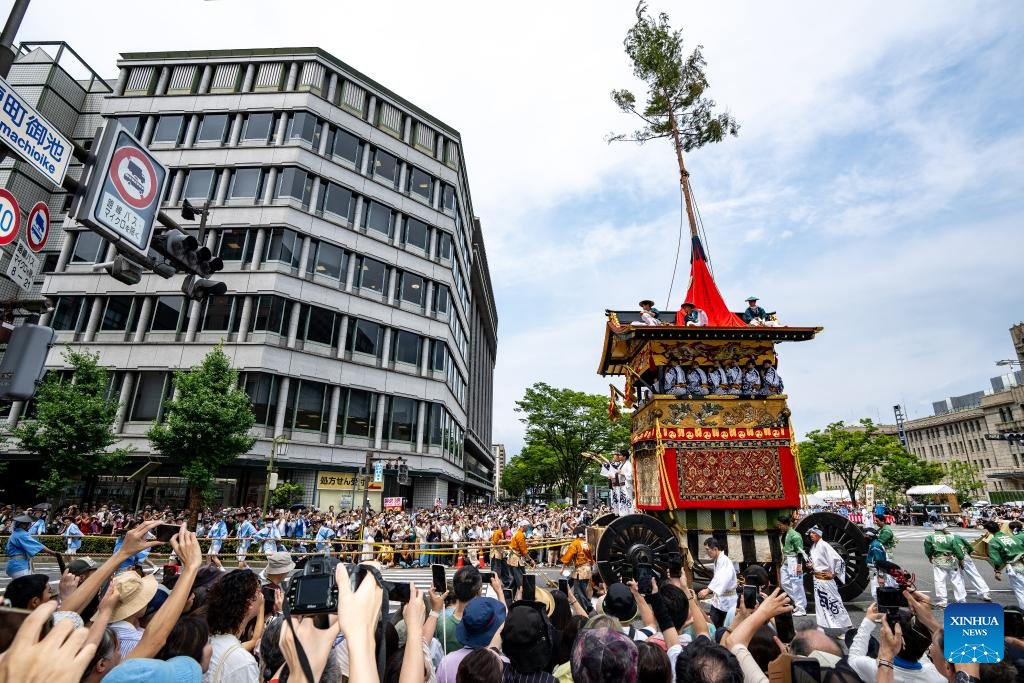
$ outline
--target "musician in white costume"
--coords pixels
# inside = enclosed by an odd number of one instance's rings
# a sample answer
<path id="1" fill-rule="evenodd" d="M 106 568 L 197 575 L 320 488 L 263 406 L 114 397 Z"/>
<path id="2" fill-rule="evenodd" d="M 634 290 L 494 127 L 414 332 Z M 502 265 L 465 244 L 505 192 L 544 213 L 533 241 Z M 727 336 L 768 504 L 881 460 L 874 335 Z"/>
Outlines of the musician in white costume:
<path id="1" fill-rule="evenodd" d="M 810 560 L 805 567 L 814 571 L 813 587 L 815 600 L 815 615 L 819 628 L 852 628 L 852 622 L 838 590 L 838 584 L 845 579 L 845 562 L 827 541 L 823 540 L 823 531 L 816 526 L 807 531 L 812 543 L 810 551 Z"/>
<path id="2" fill-rule="evenodd" d="M 624 449 L 615 453 L 611 462 L 603 456 L 589 452 L 580 453 L 582 456 L 599 463 L 601 467 L 600 474 L 608 479 L 610 488 L 609 497 L 609 505 L 616 516 L 624 516 L 636 513 L 634 497 L 634 474 L 629 451 Z"/>

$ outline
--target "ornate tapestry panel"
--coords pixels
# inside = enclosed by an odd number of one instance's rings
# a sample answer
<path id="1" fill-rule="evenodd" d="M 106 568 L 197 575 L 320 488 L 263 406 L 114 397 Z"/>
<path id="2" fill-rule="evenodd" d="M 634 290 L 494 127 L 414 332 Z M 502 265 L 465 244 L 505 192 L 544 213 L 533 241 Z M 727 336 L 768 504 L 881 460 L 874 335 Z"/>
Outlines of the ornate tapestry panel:
<path id="1" fill-rule="evenodd" d="M 778 450 L 774 448 L 724 448 L 720 449 L 677 450 L 677 471 L 679 475 L 679 500 L 684 501 L 715 500 L 730 499 L 738 501 L 747 500 L 777 500 L 785 497 Z"/>
<path id="2" fill-rule="evenodd" d="M 635 451 L 633 459 L 634 463 L 638 504 L 642 506 L 663 506 L 660 480 L 660 466 L 659 457 L 655 449 Z"/>

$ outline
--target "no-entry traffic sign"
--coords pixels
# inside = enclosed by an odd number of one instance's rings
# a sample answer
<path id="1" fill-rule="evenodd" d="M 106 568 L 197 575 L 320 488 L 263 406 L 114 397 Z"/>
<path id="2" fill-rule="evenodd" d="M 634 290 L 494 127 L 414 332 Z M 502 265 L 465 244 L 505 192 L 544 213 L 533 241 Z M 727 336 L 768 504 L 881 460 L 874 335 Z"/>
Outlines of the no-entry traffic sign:
<path id="1" fill-rule="evenodd" d="M 81 204 L 76 220 L 91 227 L 109 241 L 117 243 L 120 248 L 146 258 L 153 233 L 153 224 L 159 209 L 159 201 L 168 175 L 167 171 L 138 140 L 116 122 L 109 120 L 97 147 L 96 163 L 90 174 L 86 198 Z"/>
<path id="2" fill-rule="evenodd" d="M 35 252 L 39 252 L 44 246 L 47 240 L 50 227 L 50 217 L 48 207 L 45 202 L 38 202 L 29 213 L 28 220 L 27 242 L 30 249 Z"/>
<path id="3" fill-rule="evenodd" d="M 7 190 L 0 188 L 0 245 L 5 245 L 14 241 L 18 233 L 21 219 L 19 206 L 13 194 Z"/>

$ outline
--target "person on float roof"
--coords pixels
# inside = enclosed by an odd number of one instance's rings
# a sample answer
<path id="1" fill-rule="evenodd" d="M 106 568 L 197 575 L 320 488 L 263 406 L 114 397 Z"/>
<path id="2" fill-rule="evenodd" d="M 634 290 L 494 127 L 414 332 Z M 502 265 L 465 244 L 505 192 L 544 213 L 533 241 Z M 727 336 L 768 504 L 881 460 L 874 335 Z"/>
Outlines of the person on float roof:
<path id="1" fill-rule="evenodd" d="M 685 313 L 684 318 L 684 322 L 685 326 L 708 326 L 708 315 L 701 309 L 696 306 L 693 302 L 688 301 L 681 304 Z"/>
<path id="2" fill-rule="evenodd" d="M 747 307 L 741 315 L 741 317 L 745 323 L 750 324 L 754 319 L 763 320 L 767 320 L 768 314 L 763 308 L 758 305 L 758 298 L 755 296 L 750 296 L 746 299 Z"/>

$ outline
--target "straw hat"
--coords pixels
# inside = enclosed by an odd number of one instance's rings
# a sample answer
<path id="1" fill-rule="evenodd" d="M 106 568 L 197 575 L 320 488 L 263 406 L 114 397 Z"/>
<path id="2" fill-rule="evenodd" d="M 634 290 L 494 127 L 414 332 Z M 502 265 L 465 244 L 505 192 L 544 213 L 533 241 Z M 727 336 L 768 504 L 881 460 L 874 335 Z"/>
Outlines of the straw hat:
<path id="1" fill-rule="evenodd" d="M 120 596 L 119 602 L 110 618 L 110 622 L 121 621 L 145 609 L 157 591 L 158 583 L 152 575 L 141 577 L 133 571 L 127 571 L 114 577 L 113 583 Z"/>

